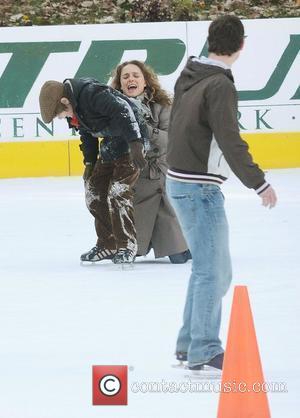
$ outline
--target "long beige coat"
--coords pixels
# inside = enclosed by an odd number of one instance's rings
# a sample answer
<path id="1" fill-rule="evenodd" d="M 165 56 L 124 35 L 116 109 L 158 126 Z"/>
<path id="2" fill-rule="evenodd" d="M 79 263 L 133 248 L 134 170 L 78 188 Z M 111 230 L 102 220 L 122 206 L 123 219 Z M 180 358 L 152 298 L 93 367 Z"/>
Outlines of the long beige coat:
<path id="1" fill-rule="evenodd" d="M 184 251 L 188 248 L 172 206 L 170 204 L 166 194 L 165 183 L 167 169 L 166 156 L 168 135 L 167 134 L 170 112 L 170 106 L 164 107 L 156 103 L 150 103 L 149 110 L 149 118 L 148 122 L 150 134 L 150 150 L 147 151 L 146 157 L 148 164 L 141 173 L 139 178 L 134 187 L 135 194 L 134 201 L 134 216 L 137 233 L 138 255 L 144 255 L 148 253 L 149 248 L 154 248 L 155 258 L 176 254 Z"/>

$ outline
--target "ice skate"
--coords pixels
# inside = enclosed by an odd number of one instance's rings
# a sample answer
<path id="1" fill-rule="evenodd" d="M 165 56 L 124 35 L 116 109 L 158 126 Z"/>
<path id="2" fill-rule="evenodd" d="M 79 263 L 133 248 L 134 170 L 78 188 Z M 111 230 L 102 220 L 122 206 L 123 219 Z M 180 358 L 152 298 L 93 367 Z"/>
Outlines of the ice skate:
<path id="1" fill-rule="evenodd" d="M 221 353 L 212 358 L 211 360 L 206 363 L 202 364 L 197 364 L 193 366 L 186 366 L 186 371 L 187 369 L 190 373 L 185 376 L 191 378 L 210 379 L 220 379 L 222 374 L 223 361 L 224 357 L 224 353 Z"/>
<path id="2" fill-rule="evenodd" d="M 84 262 L 93 263 L 105 260 L 112 260 L 116 254 L 117 250 L 112 250 L 106 249 L 96 246 L 89 251 L 81 255 L 80 259 L 82 264 L 86 263 Z"/>
<path id="3" fill-rule="evenodd" d="M 187 262 L 188 260 L 192 259 L 192 254 L 191 256 L 190 250 L 186 250 L 186 251 L 179 253 L 171 255 L 169 255 L 170 262 L 173 264 L 183 264 Z"/>
<path id="4" fill-rule="evenodd" d="M 204 366 L 217 369 L 220 370 L 222 370 L 224 357 L 224 353 L 220 353 L 214 357 L 206 363 L 193 366 L 189 366 L 189 370 L 195 371 L 199 370 L 203 370 L 203 368 Z"/>
<path id="5" fill-rule="evenodd" d="M 122 269 L 133 268 L 133 264 L 135 260 L 136 256 L 134 252 L 130 249 L 126 248 L 120 248 L 116 253 L 114 257 L 113 256 L 113 261 L 116 265 L 117 264 L 121 265 Z"/>

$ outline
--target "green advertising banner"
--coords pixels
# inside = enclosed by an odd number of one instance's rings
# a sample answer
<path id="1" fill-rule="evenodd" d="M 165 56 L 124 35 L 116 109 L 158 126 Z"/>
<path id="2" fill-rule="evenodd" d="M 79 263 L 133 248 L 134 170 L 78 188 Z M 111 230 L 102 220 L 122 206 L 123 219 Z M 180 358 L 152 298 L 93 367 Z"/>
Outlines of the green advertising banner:
<path id="1" fill-rule="evenodd" d="M 61 81 L 66 78 L 81 77 L 94 77 L 104 83 L 109 83 L 112 71 L 120 62 L 130 59 L 138 59 L 144 61 L 156 71 L 164 88 L 172 94 L 174 85 L 189 55 L 207 55 L 206 39 L 209 22 L 86 25 L 39 27 L 1 28 L 0 61 L 0 177 L 59 175 L 80 174 L 82 169 L 81 157 L 78 147 L 78 137 L 69 130 L 65 121 L 56 120 L 48 125 L 44 125 L 39 113 L 38 98 L 41 85 L 48 79 Z M 239 122 L 241 133 L 249 143 L 257 160 L 265 167 L 287 167 L 300 166 L 300 32 L 300 18 L 286 19 L 244 20 L 247 37 L 244 48 L 239 59 L 232 69 L 239 96 Z"/>

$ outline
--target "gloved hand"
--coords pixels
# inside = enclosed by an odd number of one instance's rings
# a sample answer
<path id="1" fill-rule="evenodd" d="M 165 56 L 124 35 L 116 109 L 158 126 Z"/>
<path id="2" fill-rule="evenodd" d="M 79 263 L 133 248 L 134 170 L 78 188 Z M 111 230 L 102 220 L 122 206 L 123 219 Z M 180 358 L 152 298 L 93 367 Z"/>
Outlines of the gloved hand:
<path id="1" fill-rule="evenodd" d="M 130 142 L 130 152 L 133 162 L 138 169 L 142 170 L 146 165 L 145 155 L 144 148 L 142 143 L 138 141 L 132 141 L 134 142 Z"/>
<path id="2" fill-rule="evenodd" d="M 90 162 L 87 162 L 85 165 L 85 167 L 83 175 L 83 180 L 86 181 L 90 178 L 94 169 L 95 164 Z"/>

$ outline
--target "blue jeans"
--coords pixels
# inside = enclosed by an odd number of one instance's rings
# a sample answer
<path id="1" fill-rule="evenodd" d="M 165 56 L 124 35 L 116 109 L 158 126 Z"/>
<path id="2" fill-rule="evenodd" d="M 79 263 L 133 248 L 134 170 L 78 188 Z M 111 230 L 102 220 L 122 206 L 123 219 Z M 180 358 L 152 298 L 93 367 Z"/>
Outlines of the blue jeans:
<path id="1" fill-rule="evenodd" d="M 179 332 L 176 348 L 176 352 L 187 352 L 189 365 L 203 364 L 224 351 L 219 338 L 222 299 L 229 287 L 232 275 L 229 248 L 228 225 L 224 209 L 224 198 L 218 185 L 186 183 L 167 179 L 167 194 L 174 208 L 190 250 L 192 254 L 192 271 L 189 283 L 183 317 L 183 325 Z"/>

